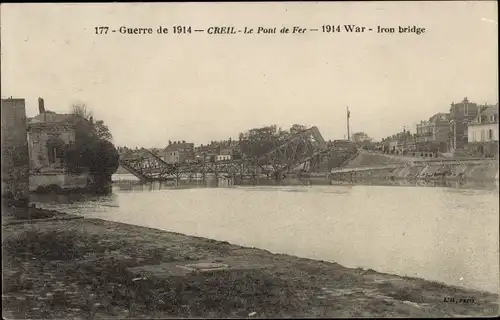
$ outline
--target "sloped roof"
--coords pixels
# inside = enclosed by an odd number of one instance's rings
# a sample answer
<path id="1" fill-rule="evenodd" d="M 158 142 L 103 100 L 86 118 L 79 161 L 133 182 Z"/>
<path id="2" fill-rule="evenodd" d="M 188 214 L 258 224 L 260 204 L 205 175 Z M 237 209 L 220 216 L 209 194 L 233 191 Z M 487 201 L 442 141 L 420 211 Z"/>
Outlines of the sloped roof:
<path id="1" fill-rule="evenodd" d="M 172 143 L 165 148 L 165 151 L 176 151 L 182 149 L 193 149 L 194 147 L 194 143 Z"/>
<path id="2" fill-rule="evenodd" d="M 498 114 L 498 103 L 497 105 L 489 106 L 488 106 L 482 111 L 480 115 L 483 116 L 487 116 L 491 115 Z"/>
<path id="3" fill-rule="evenodd" d="M 444 116 L 448 119 L 449 119 L 450 114 L 448 113 L 444 113 L 440 112 L 442 113 L 437 113 L 430 117 L 428 122 L 433 122 L 435 120 L 439 120 L 439 117 Z"/>

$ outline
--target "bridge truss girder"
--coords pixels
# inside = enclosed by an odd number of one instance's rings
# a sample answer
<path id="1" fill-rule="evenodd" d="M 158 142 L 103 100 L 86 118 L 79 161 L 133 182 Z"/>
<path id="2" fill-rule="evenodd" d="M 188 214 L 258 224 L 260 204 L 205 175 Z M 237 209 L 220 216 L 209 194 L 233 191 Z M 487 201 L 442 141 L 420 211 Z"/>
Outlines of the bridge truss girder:
<path id="1" fill-rule="evenodd" d="M 257 163 L 260 165 L 266 164 L 272 166 L 272 174 L 278 176 L 286 173 L 294 169 L 300 165 L 309 162 L 314 158 L 327 150 L 327 146 L 317 127 L 313 127 L 298 133 L 292 136 L 285 142 L 281 144 L 263 156 L 258 159 Z"/>
<path id="2" fill-rule="evenodd" d="M 287 173 L 301 165 L 310 162 L 326 152 L 327 148 L 325 141 L 316 127 L 313 127 L 293 135 L 273 149 L 261 157 L 254 159 L 222 161 L 218 162 L 207 162 L 176 164 L 168 164 L 156 155 L 145 149 L 142 149 L 141 155 L 130 158 L 124 158 L 120 159 L 120 164 L 127 170 L 143 181 L 153 181 L 185 178 L 186 179 L 204 178 L 209 174 L 219 177 L 238 177 L 243 178 L 263 176 L 278 178 L 282 177 Z"/>

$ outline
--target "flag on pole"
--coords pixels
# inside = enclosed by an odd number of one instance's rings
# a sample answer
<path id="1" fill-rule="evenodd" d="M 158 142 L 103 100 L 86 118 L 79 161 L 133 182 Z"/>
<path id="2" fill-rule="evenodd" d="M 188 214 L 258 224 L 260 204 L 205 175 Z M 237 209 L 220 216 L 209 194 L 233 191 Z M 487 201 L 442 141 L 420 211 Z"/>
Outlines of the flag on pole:
<path id="1" fill-rule="evenodd" d="M 347 118 L 350 118 L 350 112 L 348 108 L 347 109 Z"/>

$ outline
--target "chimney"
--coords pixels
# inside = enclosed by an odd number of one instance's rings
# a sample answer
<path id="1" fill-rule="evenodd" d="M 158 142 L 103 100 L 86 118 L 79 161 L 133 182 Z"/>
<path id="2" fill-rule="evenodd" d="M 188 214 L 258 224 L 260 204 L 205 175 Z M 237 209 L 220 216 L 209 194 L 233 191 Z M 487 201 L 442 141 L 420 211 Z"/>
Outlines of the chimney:
<path id="1" fill-rule="evenodd" d="M 185 144 L 185 140 L 182 140 L 182 143 Z"/>
<path id="2" fill-rule="evenodd" d="M 40 97 L 38 99 L 39 112 L 40 114 L 45 113 L 44 103 L 44 99 Z"/>
<path id="3" fill-rule="evenodd" d="M 168 143 L 168 145 L 171 145 L 172 143 L 173 142 L 169 140 Z"/>

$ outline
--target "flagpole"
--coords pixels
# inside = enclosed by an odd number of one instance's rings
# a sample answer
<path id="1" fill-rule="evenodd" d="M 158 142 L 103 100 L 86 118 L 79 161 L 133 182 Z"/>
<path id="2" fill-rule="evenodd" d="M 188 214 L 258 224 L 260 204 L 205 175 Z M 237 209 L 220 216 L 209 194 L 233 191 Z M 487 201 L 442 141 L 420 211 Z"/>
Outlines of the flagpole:
<path id="1" fill-rule="evenodd" d="M 349 108 L 347 106 L 347 139 L 349 142 L 350 138 L 350 128 L 349 124 L 350 114 Z"/>

